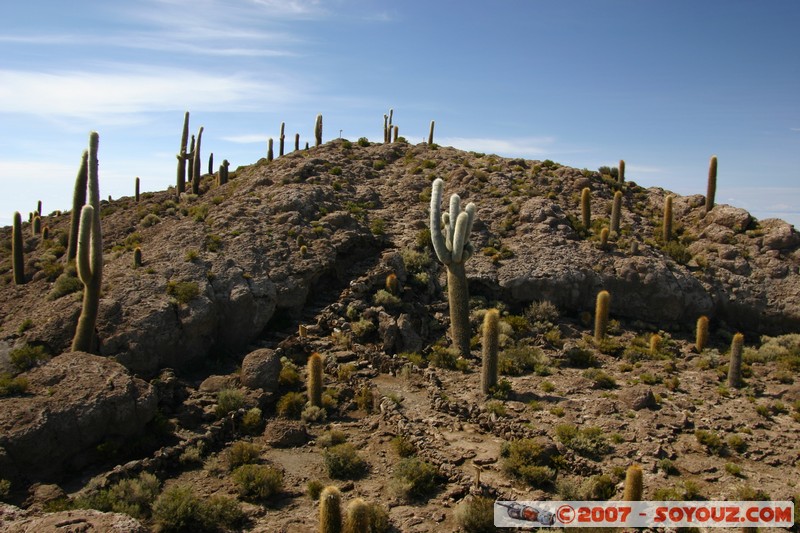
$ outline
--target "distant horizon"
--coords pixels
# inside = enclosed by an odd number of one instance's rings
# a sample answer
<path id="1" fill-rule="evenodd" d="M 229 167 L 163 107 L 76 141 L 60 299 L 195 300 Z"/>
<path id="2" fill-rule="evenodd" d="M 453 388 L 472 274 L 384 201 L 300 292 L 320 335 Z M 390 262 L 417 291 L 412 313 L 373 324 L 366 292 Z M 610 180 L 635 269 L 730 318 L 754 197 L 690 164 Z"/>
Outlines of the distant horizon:
<path id="1" fill-rule="evenodd" d="M 14 22 L 0 29 L 0 224 L 9 225 L 14 210 L 27 215 L 40 199 L 46 212 L 70 209 L 73 182 L 90 129 L 100 132 L 100 182 L 102 198 L 133 195 L 133 178 L 140 176 L 142 191 L 162 190 L 172 185 L 184 111 L 191 111 L 191 133 L 204 125 L 203 160 L 213 151 L 216 165 L 228 158 L 233 169 L 265 157 L 267 138 L 277 139 L 280 123 L 285 121 L 287 141 L 300 132 L 303 144 L 312 137 L 315 115 L 324 114 L 324 141 L 339 137 L 382 141 L 383 116 L 392 107 L 399 134 L 415 144 L 427 138 L 429 121 L 436 120 L 436 144 L 502 156 L 544 160 L 591 171 L 626 160 L 626 177 L 644 187 L 659 186 L 681 195 L 705 194 L 709 157 L 719 156 L 717 202 L 744 208 L 759 219 L 778 217 L 800 227 L 800 31 L 800 2 L 793 0 L 724 0 L 652 2 L 625 0 L 537 0 L 483 4 L 409 1 L 393 4 L 364 0 L 140 0 L 134 4 L 89 0 L 72 5 L 54 0 L 34 0 L 3 5 L 3 19 Z"/>

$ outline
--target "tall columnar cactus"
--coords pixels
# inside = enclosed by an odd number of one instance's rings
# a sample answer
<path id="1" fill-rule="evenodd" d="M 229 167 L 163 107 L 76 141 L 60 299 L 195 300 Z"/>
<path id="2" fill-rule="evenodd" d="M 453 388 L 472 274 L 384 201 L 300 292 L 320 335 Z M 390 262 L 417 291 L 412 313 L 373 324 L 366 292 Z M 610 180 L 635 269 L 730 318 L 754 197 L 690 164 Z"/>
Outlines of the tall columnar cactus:
<path id="1" fill-rule="evenodd" d="M 193 181 L 194 171 L 194 160 L 195 140 L 195 136 L 191 135 L 189 151 L 186 155 L 187 163 L 187 179 L 191 182 Z"/>
<path id="2" fill-rule="evenodd" d="M 672 205 L 672 195 L 667 195 L 664 201 L 662 235 L 663 243 L 668 243 L 672 237 L 673 212 Z"/>
<path id="3" fill-rule="evenodd" d="M 589 188 L 585 187 L 581 193 L 581 218 L 584 229 L 588 232 L 591 227 L 591 192 Z"/>
<path id="4" fill-rule="evenodd" d="M 20 212 L 15 212 L 13 220 L 12 239 L 12 265 L 15 285 L 21 285 L 25 283 L 24 270 L 24 242 L 22 232 L 22 222 Z"/>
<path id="5" fill-rule="evenodd" d="M 708 177 L 706 201 L 705 206 L 706 214 L 715 206 L 715 198 L 717 178 L 717 158 L 714 154 L 710 160 Z"/>
<path id="6" fill-rule="evenodd" d="M 186 169 L 187 155 L 187 146 L 189 131 L 189 111 L 185 112 L 184 121 L 179 152 L 176 156 L 178 160 L 177 172 L 176 189 L 178 194 L 185 192 Z"/>
<path id="7" fill-rule="evenodd" d="M 322 357 L 316 352 L 309 357 L 307 368 L 307 386 L 308 400 L 311 405 L 322 408 L 323 369 L 323 364 Z"/>
<path id="8" fill-rule="evenodd" d="M 229 163 L 227 160 L 223 160 L 222 164 L 219 168 L 219 186 L 226 184 L 228 182 L 229 174 Z"/>
<path id="9" fill-rule="evenodd" d="M 270 162 L 274 160 L 273 141 L 272 137 L 268 139 L 267 160 L 270 161 Z"/>
<path id="10" fill-rule="evenodd" d="M 99 135 L 93 131 L 90 135 L 88 166 L 88 203 L 82 208 L 79 232 L 77 258 L 77 266 L 78 276 L 84 284 L 83 305 L 72 346 L 73 351 L 92 352 L 94 344 L 95 330 L 102 279 L 103 254 L 101 229 L 100 224 L 98 165 L 97 155 L 99 142 Z"/>
<path id="11" fill-rule="evenodd" d="M 391 141 L 396 143 L 399 135 L 399 127 L 395 125 L 393 129 L 393 141 Z"/>
<path id="12" fill-rule="evenodd" d="M 497 385 L 498 375 L 499 328 L 499 311 L 496 309 L 491 309 L 485 314 L 483 324 L 482 359 L 482 375 L 481 386 L 483 394 L 489 394 L 493 388 Z"/>
<path id="13" fill-rule="evenodd" d="M 388 120 L 388 116 L 389 115 L 385 114 L 383 115 L 384 119 L 383 132 L 384 139 L 384 143 L 389 143 L 389 131 Z"/>
<path id="14" fill-rule="evenodd" d="M 320 146 L 322 143 L 322 135 L 323 123 L 322 114 L 318 114 L 316 119 L 315 126 L 315 146 Z"/>
<path id="15" fill-rule="evenodd" d="M 370 521 L 371 515 L 369 505 L 361 498 L 356 498 L 350 502 L 347 508 L 347 514 L 344 526 L 343 533 L 366 533 L 372 530 Z"/>
<path id="16" fill-rule="evenodd" d="M 299 151 L 300 147 L 300 137 L 299 133 L 296 133 L 295 136 L 295 142 L 294 149 L 295 151 Z"/>
<path id="17" fill-rule="evenodd" d="M 37 214 L 40 218 L 42 215 L 42 202 L 40 199 L 37 203 Z"/>
<path id="18" fill-rule="evenodd" d="M 196 144 L 193 153 L 193 157 L 194 161 L 193 166 L 192 189 L 192 193 L 196 195 L 200 193 L 201 160 L 201 146 L 202 136 L 204 128 L 201 126 L 198 132 Z"/>
<path id="19" fill-rule="evenodd" d="M 212 174 L 214 173 L 213 168 L 214 170 L 214 155 L 212 151 L 209 155 L 208 164 L 208 174 Z"/>
<path id="20" fill-rule="evenodd" d="M 140 198 L 140 178 L 136 176 L 135 181 L 135 202 L 139 204 Z"/>
<path id="21" fill-rule="evenodd" d="M 77 251 L 77 246 L 81 208 L 86 202 L 86 192 L 88 176 L 88 152 L 86 149 L 82 154 L 81 162 L 74 186 L 73 201 L 71 214 L 70 229 L 66 259 L 68 263 L 75 259 Z"/>
<path id="22" fill-rule="evenodd" d="M 334 486 L 328 486 L 323 489 L 320 495 L 319 503 L 319 533 L 341 533 L 342 529 L 341 498 L 341 492 Z"/>
<path id="23" fill-rule="evenodd" d="M 740 333 L 736 333 L 733 337 L 731 347 L 729 369 L 727 382 L 729 387 L 736 388 L 740 388 L 742 385 L 742 375 L 741 371 L 742 363 L 742 355 L 744 344 L 744 335 Z"/>
<path id="24" fill-rule="evenodd" d="M 41 232 L 41 217 L 35 214 L 33 220 L 31 227 L 31 231 L 32 237 L 38 237 Z"/>
<path id="25" fill-rule="evenodd" d="M 611 301 L 610 293 L 604 290 L 599 292 L 596 299 L 594 339 L 599 342 L 605 338 L 609 321 L 610 299 Z"/>
<path id="26" fill-rule="evenodd" d="M 471 202 L 462 210 L 460 197 L 456 194 L 451 195 L 449 213 L 441 213 L 441 204 L 444 182 L 438 177 L 433 183 L 430 207 L 430 228 L 433 247 L 439 261 L 446 266 L 452 338 L 456 348 L 461 356 L 468 356 L 470 351 L 469 294 L 464 264 L 472 255 L 473 249 L 468 239 L 475 219 L 476 207 Z"/>
<path id="27" fill-rule="evenodd" d="M 430 124 L 430 128 L 429 132 L 428 143 L 429 145 L 433 144 L 434 136 L 435 121 L 432 120 Z"/>
<path id="28" fill-rule="evenodd" d="M 619 234 L 620 226 L 622 203 L 623 196 L 621 191 L 616 191 L 613 198 L 611 216 L 610 227 L 610 231 L 615 234 Z"/>
<path id="29" fill-rule="evenodd" d="M 624 485 L 623 501 L 641 501 L 643 493 L 643 473 L 642 468 L 638 465 L 635 464 L 628 467 Z"/>
<path id="30" fill-rule="evenodd" d="M 696 337 L 695 348 L 698 353 L 702 353 L 708 343 L 709 333 L 709 320 L 707 316 L 700 316 L 697 321 L 696 326 Z"/>
<path id="31" fill-rule="evenodd" d="M 283 156 L 284 154 L 285 142 L 285 123 L 281 121 L 279 140 L 279 156 Z"/>
<path id="32" fill-rule="evenodd" d="M 625 163 L 624 159 L 619 161 L 618 174 L 618 182 L 619 184 L 623 184 L 625 180 Z"/>

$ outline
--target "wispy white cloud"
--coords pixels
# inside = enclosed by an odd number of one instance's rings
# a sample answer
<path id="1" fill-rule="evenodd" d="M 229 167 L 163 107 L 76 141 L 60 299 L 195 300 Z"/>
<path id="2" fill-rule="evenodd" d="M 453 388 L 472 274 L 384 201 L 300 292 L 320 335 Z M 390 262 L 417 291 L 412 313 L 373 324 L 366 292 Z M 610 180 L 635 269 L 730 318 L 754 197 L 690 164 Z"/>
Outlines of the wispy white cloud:
<path id="1" fill-rule="evenodd" d="M 457 148 L 464 150 L 515 156 L 534 156 L 550 154 L 554 153 L 553 146 L 556 140 L 552 137 L 519 138 L 511 139 L 489 138 L 443 137 L 434 139 L 436 143 Z"/>
<path id="2" fill-rule="evenodd" d="M 794 127 L 790 128 L 790 131 L 796 132 L 800 132 L 800 128 L 799 128 Z"/>
<path id="3" fill-rule="evenodd" d="M 227 136 L 223 136 L 222 140 L 234 143 L 240 144 L 244 144 L 265 143 L 269 137 L 269 135 L 263 134 L 241 134 L 243 135 Z"/>

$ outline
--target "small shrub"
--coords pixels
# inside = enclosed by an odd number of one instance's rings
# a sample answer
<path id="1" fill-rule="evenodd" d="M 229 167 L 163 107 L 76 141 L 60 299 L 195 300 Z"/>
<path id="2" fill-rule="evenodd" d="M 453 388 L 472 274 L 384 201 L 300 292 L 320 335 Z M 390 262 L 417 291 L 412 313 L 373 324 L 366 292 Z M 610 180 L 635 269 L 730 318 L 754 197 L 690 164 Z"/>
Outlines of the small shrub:
<path id="1" fill-rule="evenodd" d="M 503 458 L 502 467 L 506 474 L 525 481 L 535 488 L 545 488 L 551 486 L 554 480 L 556 473 L 552 467 L 552 459 L 544 453 L 544 446 L 532 439 L 520 439 L 509 443 L 500 450 Z"/>
<path id="2" fill-rule="evenodd" d="M 396 466 L 393 475 L 392 487 L 395 493 L 400 497 L 409 500 L 424 498 L 431 494 L 435 489 L 437 485 L 437 480 L 439 476 L 437 468 L 433 465 L 416 457 L 408 457 L 400 460 Z"/>
<path id="3" fill-rule="evenodd" d="M 4 501 L 8 496 L 10 492 L 11 487 L 11 483 L 9 480 L 0 478 L 0 501 Z"/>
<path id="4" fill-rule="evenodd" d="M 195 282 L 187 282 L 183 281 L 179 282 L 173 281 L 169 281 L 167 285 L 167 294 L 173 297 L 179 304 L 186 304 L 196 297 L 200 295 L 199 285 Z"/>
<path id="5" fill-rule="evenodd" d="M 229 470 L 233 470 L 238 467 L 243 465 L 256 463 L 259 459 L 260 453 L 260 449 L 255 445 L 246 441 L 237 441 L 229 448 L 226 454 L 226 460 Z"/>
<path id="6" fill-rule="evenodd" d="M 244 433 L 252 435 L 257 434 L 262 428 L 262 411 L 258 407 L 254 407 L 246 412 L 242 420 L 241 428 Z"/>
<path id="7" fill-rule="evenodd" d="M 327 418 L 327 414 L 324 408 L 312 405 L 307 405 L 302 411 L 300 417 L 302 420 L 308 423 L 317 423 L 324 422 Z"/>
<path id="8" fill-rule="evenodd" d="M 386 166 L 386 161 L 382 160 L 375 160 L 372 165 L 374 170 L 383 170 Z"/>
<path id="9" fill-rule="evenodd" d="M 23 320 L 17 330 L 17 333 L 21 335 L 26 331 L 33 327 L 34 323 L 32 319 L 28 318 L 28 319 Z"/>
<path id="10" fill-rule="evenodd" d="M 609 500 L 615 495 L 615 483 L 611 477 L 607 475 L 596 475 L 587 480 L 582 487 L 582 500 L 601 501 Z"/>
<path id="11" fill-rule="evenodd" d="M 19 372 L 23 372 L 32 368 L 40 363 L 49 359 L 50 357 L 43 346 L 37 346 L 27 344 L 9 351 L 9 360 L 12 366 Z"/>
<path id="12" fill-rule="evenodd" d="M 545 380 L 545 381 L 540 382 L 539 387 L 543 392 L 548 393 L 555 391 L 555 386 L 552 382 L 548 381 Z"/>
<path id="13" fill-rule="evenodd" d="M 2 397 L 25 393 L 29 385 L 28 380 L 24 377 L 19 376 L 15 377 L 8 373 L 0 373 L 0 397 Z"/>
<path id="14" fill-rule="evenodd" d="M 504 404 L 500 401 L 493 400 L 486 403 L 486 408 L 489 413 L 500 417 L 505 416 L 507 412 Z"/>
<path id="15" fill-rule="evenodd" d="M 598 362 L 596 357 L 592 351 L 588 349 L 579 347 L 574 347 L 566 351 L 567 365 L 571 367 L 582 368 L 597 366 Z"/>
<path id="16" fill-rule="evenodd" d="M 237 468 L 233 473 L 232 478 L 236 484 L 240 495 L 244 498 L 262 500 L 267 500 L 282 490 L 283 475 L 281 471 L 271 467 L 262 465 L 247 464 Z"/>
<path id="17" fill-rule="evenodd" d="M 602 370 L 594 368 L 583 371 L 583 376 L 589 379 L 593 382 L 593 388 L 598 389 L 612 389 L 617 387 L 616 380 L 611 376 Z"/>
<path id="18" fill-rule="evenodd" d="M 580 455 L 588 457 L 598 457 L 610 452 L 610 445 L 608 444 L 601 428 L 593 426 L 578 428 L 571 424 L 561 424 L 556 427 L 556 437 L 566 446 L 570 448 Z"/>
<path id="19" fill-rule="evenodd" d="M 281 387 L 290 389 L 298 386 L 301 382 L 301 378 L 296 365 L 287 358 L 282 356 L 281 360 L 282 366 L 279 376 L 278 382 Z"/>
<path id="20" fill-rule="evenodd" d="M 55 281 L 52 289 L 48 294 L 47 299 L 51 301 L 58 299 L 68 294 L 82 291 L 84 286 L 80 279 L 76 277 L 76 273 L 65 273 L 59 276 Z"/>
<path id="21" fill-rule="evenodd" d="M 402 458 L 406 458 L 415 455 L 417 451 L 415 446 L 408 437 L 402 435 L 398 435 L 391 440 L 391 445 L 395 452 Z"/>
<path id="22" fill-rule="evenodd" d="M 747 448 L 747 444 L 741 436 L 737 435 L 730 435 L 726 441 L 728 447 L 732 449 L 738 453 L 743 453 Z"/>
<path id="23" fill-rule="evenodd" d="M 351 328 L 354 335 L 356 339 L 363 340 L 367 338 L 377 330 L 376 326 L 370 319 L 362 318 L 355 322 L 351 323 Z"/>
<path id="24" fill-rule="evenodd" d="M 734 463 L 726 463 L 725 466 L 725 470 L 730 474 L 737 477 L 741 476 L 741 470 L 740 466 Z"/>
<path id="25" fill-rule="evenodd" d="M 678 469 L 675 466 L 673 461 L 669 459 L 665 458 L 660 460 L 658 464 L 658 468 L 666 474 L 667 476 L 671 475 L 675 475 L 679 473 Z"/>
<path id="26" fill-rule="evenodd" d="M 354 446 L 349 443 L 344 443 L 332 446 L 326 449 L 323 455 L 324 462 L 329 476 L 335 479 L 354 479 L 363 475 L 367 469 L 367 463 L 358 454 Z"/>
<path id="27" fill-rule="evenodd" d="M 237 502 L 229 498 L 216 496 L 207 501 L 202 500 L 194 494 L 191 488 L 185 485 L 175 485 L 164 490 L 155 501 L 152 508 L 153 518 L 160 531 L 166 533 L 179 533 L 189 531 L 215 531 L 221 529 L 232 529 L 243 520 L 244 516 Z"/>
<path id="28" fill-rule="evenodd" d="M 360 137 L 357 142 L 358 146 L 362 147 L 366 147 L 370 146 L 370 143 L 367 137 Z"/>
<path id="29" fill-rule="evenodd" d="M 458 524 L 466 533 L 492 533 L 496 531 L 494 524 L 494 499 L 485 497 L 472 497 L 461 502 L 455 512 L 455 517 Z"/>
<path id="30" fill-rule="evenodd" d="M 460 359 L 457 349 L 451 348 L 438 345 L 434 345 L 428 357 L 428 361 L 433 367 L 455 370 L 465 370 L 469 367 L 465 360 Z"/>
<path id="31" fill-rule="evenodd" d="M 313 500 L 318 500 L 322 491 L 326 485 L 322 482 L 318 480 L 309 480 L 306 485 L 306 495 Z"/>
<path id="32" fill-rule="evenodd" d="M 142 218 L 140 222 L 143 227 L 150 227 L 155 225 L 161 222 L 161 220 L 156 214 L 151 213 L 146 215 Z"/>
<path id="33" fill-rule="evenodd" d="M 717 455 L 720 455 L 723 449 L 723 444 L 721 439 L 718 434 L 712 431 L 702 430 L 696 430 L 694 434 L 698 442 L 702 445 L 706 447 L 708 451 Z"/>
<path id="34" fill-rule="evenodd" d="M 368 385 L 364 385 L 356 394 L 355 398 L 356 404 L 359 409 L 370 413 L 373 411 L 375 402 L 373 393 L 372 388 Z"/>
<path id="35" fill-rule="evenodd" d="M 549 301 L 545 300 L 531 303 L 529 307 L 525 311 L 525 316 L 531 323 L 542 322 L 547 322 L 554 323 L 559 317 L 559 312 L 557 307 Z"/>
<path id="36" fill-rule="evenodd" d="M 317 443 L 323 448 L 327 448 L 341 444 L 345 443 L 347 440 L 347 435 L 343 432 L 339 430 L 331 430 L 324 433 L 317 439 Z"/>
<path id="37" fill-rule="evenodd" d="M 384 289 L 379 289 L 375 295 L 374 300 L 375 305 L 387 307 L 387 308 L 396 307 L 400 306 L 402 302 L 400 298 L 392 294 Z"/>
<path id="38" fill-rule="evenodd" d="M 240 409 L 244 404 L 244 395 L 242 391 L 235 389 L 222 389 L 217 394 L 217 405 L 215 409 L 215 413 L 218 418 L 221 418 L 229 413 Z"/>
<path id="39" fill-rule="evenodd" d="M 180 464 L 183 465 L 197 464 L 202 463 L 202 459 L 204 451 L 204 446 L 202 442 L 197 445 L 188 447 L 187 447 L 180 456 L 179 459 Z"/>
<path id="40" fill-rule="evenodd" d="M 305 396 L 299 392 L 288 392 L 280 398 L 277 404 L 277 414 L 282 417 L 293 419 L 299 419 L 303 411 L 306 401 Z"/>

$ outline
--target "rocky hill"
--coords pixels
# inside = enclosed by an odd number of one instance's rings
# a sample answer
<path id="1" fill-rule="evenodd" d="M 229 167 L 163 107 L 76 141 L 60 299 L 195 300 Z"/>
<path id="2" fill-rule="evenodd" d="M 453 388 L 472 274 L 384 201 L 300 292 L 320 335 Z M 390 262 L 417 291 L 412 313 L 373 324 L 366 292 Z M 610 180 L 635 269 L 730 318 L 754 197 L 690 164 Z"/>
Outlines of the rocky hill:
<path id="1" fill-rule="evenodd" d="M 672 238 L 663 239 L 663 210 L 668 191 L 546 161 L 511 159 L 425 144 L 335 141 L 235 170 L 223 186 L 213 174 L 204 177 L 199 195 L 176 196 L 175 188 L 101 203 L 104 266 L 95 355 L 68 352 L 80 312 L 81 285 L 64 262 L 70 214 L 43 215 L 47 239 L 24 223 L 26 283 L 17 286 L 11 276 L 10 227 L 0 231 L 0 370 L 6 371 L 0 401 L 0 478 L 7 480 L 6 499 L 29 510 L 0 509 L 0 524 L 49 519 L 41 512 L 83 506 L 130 513 L 145 530 L 160 521 L 149 503 L 139 510 L 108 504 L 121 482 L 152 473 L 160 491 L 188 485 L 199 497 L 228 496 L 243 503 L 235 526 L 254 531 L 309 531 L 317 526 L 316 505 L 305 493 L 308 482 L 339 485 L 347 502 L 358 496 L 382 504 L 395 531 L 458 530 L 457 506 L 477 505 L 477 496 L 535 500 L 569 496 L 621 498 L 621 474 L 633 462 L 645 467 L 645 496 L 735 498 L 760 489 L 776 499 L 790 499 L 800 490 L 786 480 L 800 478 L 800 389 L 795 379 L 800 366 L 800 337 L 787 334 L 800 332 L 800 236 L 791 225 L 776 219 L 757 221 L 742 209 L 720 204 L 707 213 L 703 196 L 672 196 Z M 466 264 L 475 336 L 473 357 L 463 359 L 449 351 L 445 272 L 432 253 L 427 222 L 432 182 L 443 177 L 447 196 L 454 192 L 478 207 L 470 239 L 476 253 Z M 502 310 L 501 365 L 509 385 L 490 400 L 480 393 L 479 321 L 490 306 Z M 275 494 L 257 496 L 242 490 L 229 456 L 252 444 L 256 463 L 277 470 L 284 480 Z M 313 351 L 325 356 L 326 413 L 301 417 L 306 361 Z M 428 490 L 413 494 L 385 481 L 408 467 L 400 455 L 407 453 L 437 470 Z M 330 441 L 346 437 L 368 466 L 337 478 L 330 470 Z M 745 333 L 745 388 L 728 388 L 724 381 L 731 335 Z M 605 288 L 612 295 L 610 336 L 600 344 L 590 339 L 596 294 Z M 513 471 L 519 443 L 535 443 L 544 469 L 534 476 Z M 698 353 L 693 347 L 696 321 L 702 314 L 711 318 L 710 348 Z M 621 228 L 602 243 L 615 191 L 622 192 Z M 591 228 L 581 223 L 581 192 L 590 188 Z M 134 267 L 135 248 L 141 249 L 142 266 Z M 399 285 L 385 290 L 391 273 Z"/>

